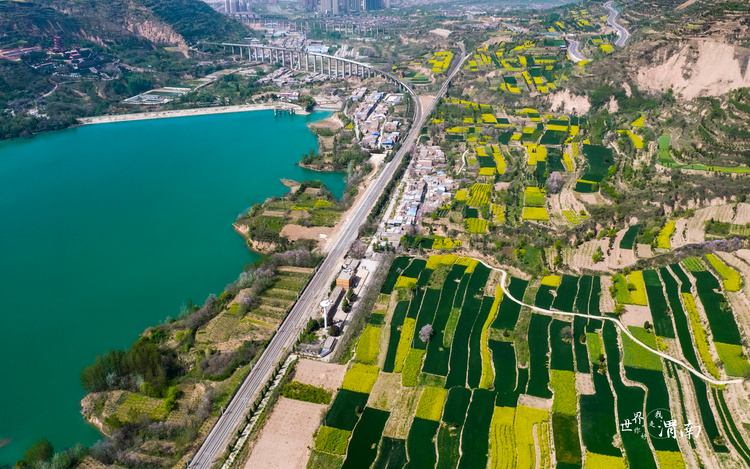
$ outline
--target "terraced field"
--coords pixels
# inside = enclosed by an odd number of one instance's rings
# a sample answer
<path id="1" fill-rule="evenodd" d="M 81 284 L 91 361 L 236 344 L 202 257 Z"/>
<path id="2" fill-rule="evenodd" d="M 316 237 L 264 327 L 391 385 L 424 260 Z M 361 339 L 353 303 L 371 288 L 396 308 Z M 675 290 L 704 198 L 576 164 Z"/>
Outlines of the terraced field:
<path id="1" fill-rule="evenodd" d="M 739 363 L 742 346 L 738 340 L 739 326 L 722 309 L 709 306 L 720 300 L 719 280 L 708 270 L 686 272 L 681 266 L 631 272 L 620 280 L 626 286 L 621 299 L 645 305 L 650 314 L 643 327 L 630 326 L 633 339 L 612 322 L 596 318 L 600 313 L 601 276 L 549 276 L 532 281 L 508 277 L 506 290 L 487 287 L 492 269 L 466 258 L 436 256 L 427 260 L 398 258 L 383 290 L 394 296 L 406 288 L 411 299 L 394 303 L 383 369 L 371 365 L 373 350 L 353 357 L 343 385 L 327 414 L 325 431 L 348 438 L 348 445 L 338 442 L 317 451 L 337 454 L 345 446 L 344 467 L 411 468 L 495 468 L 546 467 L 576 468 L 587 467 L 686 467 L 686 462 L 696 463 L 695 455 L 684 448 L 707 448 L 719 456 L 734 447 L 742 457 L 750 455 L 725 395 L 733 395 L 735 383 L 718 392 L 698 376 L 681 371 L 653 351 L 664 350 L 698 370 L 703 369 L 698 357 L 717 350 L 725 365 L 715 373 L 724 380 L 735 370 L 744 371 L 750 363 Z M 705 434 L 679 443 L 684 433 L 664 438 L 664 429 L 647 428 L 647 417 L 670 408 L 678 429 L 698 418 Z M 406 407 L 396 403 L 391 413 L 370 406 L 369 392 L 390 386 L 389 395 L 414 396 Z M 568 312 L 568 317 L 531 310 L 512 300 L 529 296 L 538 308 Z M 441 263 L 451 266 L 445 281 L 432 289 L 429 278 Z M 687 396 L 694 396 L 698 414 L 674 415 L 674 408 L 684 408 Z M 383 437 L 380 432 L 396 417 L 404 426 L 395 439 L 390 431 Z M 694 333 L 698 323 L 709 328 L 702 345 Z M 435 332 L 426 343 L 419 335 L 419 330 L 430 324 Z M 370 325 L 362 337 L 369 343 L 380 328 Z M 419 281 L 400 287 L 395 279 L 407 275 Z M 685 299 L 698 289 L 693 303 Z"/>

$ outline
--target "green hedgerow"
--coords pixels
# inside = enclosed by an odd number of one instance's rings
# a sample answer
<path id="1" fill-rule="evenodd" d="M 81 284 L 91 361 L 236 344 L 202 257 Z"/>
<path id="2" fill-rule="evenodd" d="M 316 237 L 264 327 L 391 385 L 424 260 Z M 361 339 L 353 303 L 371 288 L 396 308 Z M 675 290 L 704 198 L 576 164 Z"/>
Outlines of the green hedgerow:
<path id="1" fill-rule="evenodd" d="M 328 390 L 307 384 L 301 383 L 297 381 L 292 381 L 284 386 L 282 393 L 284 397 L 291 399 L 320 404 L 330 404 L 332 392 Z"/>

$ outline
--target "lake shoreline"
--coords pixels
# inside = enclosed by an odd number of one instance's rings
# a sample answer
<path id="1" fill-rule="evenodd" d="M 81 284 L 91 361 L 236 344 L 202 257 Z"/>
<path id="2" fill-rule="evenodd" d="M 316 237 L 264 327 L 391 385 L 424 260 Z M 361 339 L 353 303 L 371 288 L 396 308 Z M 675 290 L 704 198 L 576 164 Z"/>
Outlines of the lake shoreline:
<path id="1" fill-rule="evenodd" d="M 90 125 L 111 123 L 169 118 L 229 113 L 260 111 L 277 109 L 292 110 L 299 115 L 306 115 L 311 114 L 298 105 L 287 103 L 268 103 L 266 104 L 256 104 L 200 108 L 196 108 L 181 110 L 159 111 L 129 114 L 111 115 L 92 117 L 78 118 L 78 125 Z"/>
<path id="2" fill-rule="evenodd" d="M 64 313 L 88 324 L 85 332 L 73 322 L 34 324 L 29 317 L 18 316 L 14 328 L 37 328 L 33 337 L 15 337 L 1 347 L 12 364 L 6 373 L 10 380 L 33 382 L 24 372 L 31 369 L 21 343 L 31 343 L 36 348 L 64 337 L 76 337 L 77 348 L 68 347 L 57 359 L 61 364 L 48 373 L 60 384 L 52 396 L 39 397 L 20 387 L 5 392 L 6 401 L 0 404 L 0 436 L 4 437 L 21 427 L 25 434 L 10 441 L 0 438 L 0 465 L 17 461 L 35 438 L 44 436 L 61 449 L 80 443 L 89 447 L 102 438 L 101 429 L 80 415 L 81 387 L 78 377 L 81 367 L 91 363 L 99 352 L 111 349 L 126 349 L 147 328 L 172 315 L 188 298 L 200 301 L 236 279 L 244 264 L 255 262 L 261 255 L 243 243 L 233 229 L 227 230 L 237 213 L 272 196 L 282 197 L 296 181 L 319 179 L 339 198 L 345 186 L 342 173 L 313 173 L 295 165 L 304 151 L 316 143 L 306 124 L 328 115 L 315 112 L 297 119 L 268 119 L 269 113 L 241 113 L 245 110 L 268 110 L 274 107 L 205 108 L 215 115 L 208 119 L 161 120 L 156 127 L 141 115 L 122 116 L 134 121 L 118 126 L 79 125 L 76 131 L 48 132 L 42 137 L 0 143 L 4 155 L 0 162 L 4 190 L 14 195 L 13 203 L 3 205 L 3 215 L 15 228 L 11 236 L 4 230 L 0 238 L 13 254 L 2 283 L 19 292 L 39 270 L 53 266 L 66 268 L 67 282 L 58 282 L 52 293 L 67 306 L 90 295 L 76 295 L 78 284 L 93 285 L 91 289 L 108 295 L 133 296 L 150 307 L 133 309 L 125 304 L 113 306 L 115 321 L 102 317 L 99 310 L 103 297 L 92 297 L 77 308 L 64 308 Z M 55 245 L 45 244 L 41 221 L 29 214 L 50 210 L 53 224 L 61 230 Z M 163 229 L 147 229 L 113 219 L 99 220 L 98 215 L 111 209 Z M 267 137 L 251 144 L 245 139 L 222 139 L 225 134 L 237 134 L 250 127 Z M 84 139 L 91 148 L 108 148 L 107 159 L 96 152 L 81 152 L 78 143 Z M 202 217 L 195 229 L 183 230 L 184 219 Z M 120 267 L 109 275 L 96 275 L 115 263 Z M 27 176 L 32 173 L 41 180 L 31 188 Z M 157 294 L 149 285 L 162 284 L 171 279 Z M 128 262 L 140 256 L 147 261 L 149 268 L 143 269 L 143 262 Z M 37 415 L 46 414 L 46 418 L 29 418 L 30 406 Z M 21 208 L 17 200 L 27 200 L 30 206 Z M 109 255 L 111 243 L 120 247 Z M 295 135 L 294 139 L 282 139 L 283 135 Z M 205 178 L 201 184 L 185 184 Z M 81 236 L 99 230 L 97 236 Z M 275 159 L 263 156 L 277 152 Z M 168 240 L 171 249 L 162 249 Z M 90 231 L 83 223 L 91 221 Z"/>

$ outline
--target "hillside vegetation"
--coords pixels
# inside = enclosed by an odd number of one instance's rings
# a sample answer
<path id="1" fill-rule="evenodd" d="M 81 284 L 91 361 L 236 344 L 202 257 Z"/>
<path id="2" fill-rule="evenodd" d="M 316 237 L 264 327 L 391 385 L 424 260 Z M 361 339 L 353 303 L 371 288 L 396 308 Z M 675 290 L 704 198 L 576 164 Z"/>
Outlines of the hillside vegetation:
<path id="1" fill-rule="evenodd" d="M 50 47 L 54 36 L 59 35 L 69 42 L 87 40 L 105 47 L 114 45 L 135 46 L 150 42 L 177 44 L 181 42 L 193 43 L 202 39 L 227 39 L 239 37 L 245 34 L 241 24 L 217 12 L 200 0 L 137 0 L 132 2 L 96 0 L 91 1 L 71 0 L 40 0 L 35 2 L 0 2 L 0 44 L 3 48 L 21 45 L 20 41 L 26 41 L 25 45 L 38 45 Z"/>

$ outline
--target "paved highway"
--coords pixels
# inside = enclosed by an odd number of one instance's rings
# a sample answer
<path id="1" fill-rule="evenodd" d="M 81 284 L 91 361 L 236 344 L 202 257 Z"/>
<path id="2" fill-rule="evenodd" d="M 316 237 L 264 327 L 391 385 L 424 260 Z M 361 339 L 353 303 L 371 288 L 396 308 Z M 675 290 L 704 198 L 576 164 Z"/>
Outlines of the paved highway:
<path id="1" fill-rule="evenodd" d="M 573 62 L 577 63 L 586 60 L 590 60 L 582 56 L 579 50 L 580 44 L 579 42 L 573 39 L 567 39 L 568 47 L 568 52 L 570 57 Z"/>
<path id="2" fill-rule="evenodd" d="M 364 224 L 369 213 L 411 146 L 417 139 L 425 120 L 429 116 L 438 100 L 445 92 L 450 81 L 461 68 L 462 64 L 468 56 L 461 42 L 462 57 L 454 65 L 444 84 L 427 110 L 423 110 L 421 103 L 415 92 L 408 86 L 404 85 L 412 95 L 415 107 L 415 118 L 410 132 L 395 156 L 385 167 L 380 176 L 366 191 L 362 201 L 351 216 L 346 220 L 338 238 L 320 268 L 291 311 L 225 410 L 188 466 L 191 469 L 209 469 L 223 454 L 230 439 L 244 421 L 245 409 L 260 388 L 264 385 L 285 350 L 294 344 L 307 320 L 328 291 L 332 279 L 338 271 L 342 260 L 352 241 L 356 239 L 360 225 Z"/>
<path id="3" fill-rule="evenodd" d="M 614 2 L 610 0 L 604 6 L 609 12 L 607 19 L 609 25 L 616 29 L 618 37 L 614 44 L 618 47 L 624 47 L 629 39 L 629 34 L 626 29 L 616 22 L 616 18 L 618 17 L 619 13 L 614 7 Z"/>

